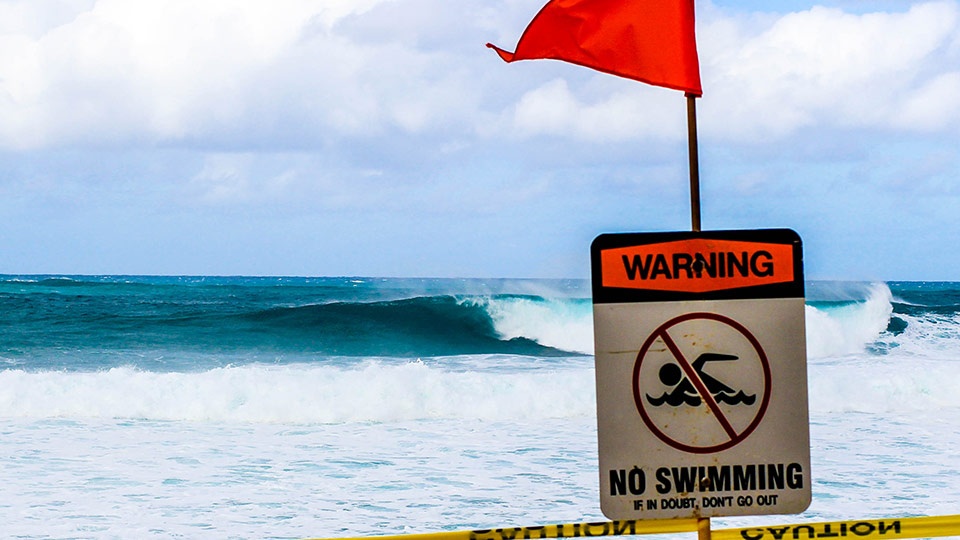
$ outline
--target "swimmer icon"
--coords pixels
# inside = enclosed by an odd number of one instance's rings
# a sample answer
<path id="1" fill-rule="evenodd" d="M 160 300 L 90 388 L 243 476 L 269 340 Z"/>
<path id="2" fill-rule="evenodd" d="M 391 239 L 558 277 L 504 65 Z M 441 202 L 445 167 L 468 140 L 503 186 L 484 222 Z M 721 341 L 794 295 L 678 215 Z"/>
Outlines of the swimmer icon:
<path id="1" fill-rule="evenodd" d="M 646 399 L 653 406 L 658 407 L 665 404 L 676 407 L 685 404 L 691 406 L 699 406 L 703 401 L 695 386 L 684 373 L 682 368 L 677 363 L 666 363 L 659 369 L 659 380 L 666 386 L 672 389 L 663 393 L 659 398 L 647 394 Z M 743 404 L 752 405 L 756 399 L 756 395 L 748 395 L 742 391 L 737 391 L 704 371 L 706 364 L 710 362 L 731 361 L 739 360 L 739 356 L 717 353 L 704 353 L 699 355 L 695 361 L 690 364 L 699 379 L 717 402 L 733 405 Z"/>

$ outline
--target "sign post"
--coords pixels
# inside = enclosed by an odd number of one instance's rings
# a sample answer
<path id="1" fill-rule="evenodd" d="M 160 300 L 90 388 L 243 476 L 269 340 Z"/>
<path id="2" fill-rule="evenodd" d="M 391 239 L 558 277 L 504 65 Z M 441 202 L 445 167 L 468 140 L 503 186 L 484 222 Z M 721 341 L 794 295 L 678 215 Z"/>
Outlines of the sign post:
<path id="1" fill-rule="evenodd" d="M 802 250 L 800 237 L 789 229 L 614 234 L 597 237 L 591 248 L 594 315 L 601 509 L 612 520 L 628 520 L 800 513 L 811 501 Z"/>

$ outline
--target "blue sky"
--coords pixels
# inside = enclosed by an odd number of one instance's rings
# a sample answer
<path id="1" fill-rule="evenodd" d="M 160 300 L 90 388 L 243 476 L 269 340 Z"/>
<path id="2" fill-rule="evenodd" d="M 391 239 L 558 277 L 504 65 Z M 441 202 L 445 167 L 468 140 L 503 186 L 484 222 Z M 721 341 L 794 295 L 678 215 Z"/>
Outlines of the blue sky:
<path id="1" fill-rule="evenodd" d="M 480 277 L 588 277 L 591 239 L 603 232 L 686 230 L 690 229 L 683 94 L 552 61 L 503 62 L 483 44 L 490 41 L 510 50 L 544 0 L 225 0 L 142 2 L 123 0 L 0 0 L 0 273 L 324 275 Z M 804 238 L 807 277 L 818 279 L 960 280 L 960 0 L 697 1 L 697 35 L 704 94 L 698 105 L 704 229 L 793 227 Z"/>

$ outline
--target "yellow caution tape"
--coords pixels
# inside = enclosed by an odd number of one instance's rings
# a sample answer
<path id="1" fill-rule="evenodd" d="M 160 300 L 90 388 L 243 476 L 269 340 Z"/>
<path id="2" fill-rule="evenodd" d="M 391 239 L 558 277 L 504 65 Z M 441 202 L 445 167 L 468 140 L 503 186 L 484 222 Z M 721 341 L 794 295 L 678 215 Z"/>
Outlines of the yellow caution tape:
<path id="1" fill-rule="evenodd" d="M 713 530 L 709 532 L 711 540 L 856 540 L 941 537 L 948 536 L 960 536 L 960 515 L 926 517 L 886 518 L 794 524 Z M 562 538 L 581 538 L 609 536 L 698 532 L 698 523 L 708 523 L 708 520 L 688 519 L 674 519 L 561 524 L 529 527 L 519 527 L 387 536 L 340 538 L 335 540 L 532 540 Z"/>
<path id="2" fill-rule="evenodd" d="M 697 531 L 698 519 L 674 519 L 563 524 L 528 527 L 518 527 L 418 534 L 351 538 L 341 538 L 336 540 L 532 540 L 555 538 L 576 538 L 609 536 L 691 532 Z"/>
<path id="3" fill-rule="evenodd" d="M 711 535 L 713 540 L 754 540 L 865 539 L 925 538 L 929 537 L 960 536 L 960 515 L 901 518 L 887 518 L 766 526 L 732 529 L 714 530 Z"/>

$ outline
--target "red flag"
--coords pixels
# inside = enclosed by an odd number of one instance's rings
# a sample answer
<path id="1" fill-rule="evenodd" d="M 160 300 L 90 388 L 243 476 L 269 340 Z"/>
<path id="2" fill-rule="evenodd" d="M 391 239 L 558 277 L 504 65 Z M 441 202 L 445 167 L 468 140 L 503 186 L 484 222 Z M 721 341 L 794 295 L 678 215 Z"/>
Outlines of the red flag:
<path id="1" fill-rule="evenodd" d="M 694 0 L 550 0 L 533 19 L 520 38 L 515 52 L 511 53 L 488 43 L 506 62 L 528 59 L 557 59 L 650 84 L 680 90 L 695 96 L 702 96 L 694 28 Z"/>

